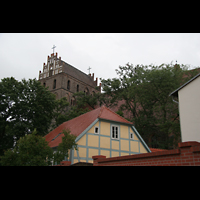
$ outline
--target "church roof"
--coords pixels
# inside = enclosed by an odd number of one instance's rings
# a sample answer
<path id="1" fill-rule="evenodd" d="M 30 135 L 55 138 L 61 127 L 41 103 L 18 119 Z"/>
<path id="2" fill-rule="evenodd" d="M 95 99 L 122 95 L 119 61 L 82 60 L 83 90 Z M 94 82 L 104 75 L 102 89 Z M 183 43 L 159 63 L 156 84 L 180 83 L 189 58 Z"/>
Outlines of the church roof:
<path id="1" fill-rule="evenodd" d="M 62 62 L 64 62 L 63 69 L 64 72 L 77 79 L 80 80 L 85 83 L 93 87 L 96 87 L 97 85 L 96 83 L 91 76 L 88 75 L 81 71 L 69 64 L 64 61 Z"/>
<path id="2" fill-rule="evenodd" d="M 108 108 L 104 106 L 103 106 L 84 114 L 77 117 L 71 120 L 65 122 L 60 125 L 45 136 L 44 136 L 47 142 L 48 140 L 50 148 L 51 147 L 55 147 L 59 145 L 62 141 L 62 137 L 65 135 L 60 133 L 64 130 L 62 129 L 68 129 L 72 132 L 70 134 L 77 136 L 78 136 L 91 124 L 97 119 L 103 119 L 132 125 L 133 124 L 122 117 L 112 111 Z"/>

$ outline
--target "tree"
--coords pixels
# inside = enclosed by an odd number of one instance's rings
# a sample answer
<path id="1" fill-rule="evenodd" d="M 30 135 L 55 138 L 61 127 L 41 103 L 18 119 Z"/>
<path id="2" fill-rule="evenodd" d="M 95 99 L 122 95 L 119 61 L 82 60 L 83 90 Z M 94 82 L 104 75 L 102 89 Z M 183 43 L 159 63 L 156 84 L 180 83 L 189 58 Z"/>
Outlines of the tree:
<path id="1" fill-rule="evenodd" d="M 42 86 L 40 82 L 35 79 L 17 81 L 14 77 L 2 79 L 0 83 L 0 155 L 3 155 L 3 151 L 8 149 L 13 148 L 16 142 L 19 138 L 31 133 L 34 129 L 36 127 L 39 135 L 43 136 L 48 133 L 48 130 L 52 120 L 55 106 L 56 106 L 55 95 L 50 92 L 46 87 Z"/>
<path id="2" fill-rule="evenodd" d="M 97 95 L 95 92 L 91 97 L 90 95 L 86 95 L 85 93 L 81 91 L 82 92 L 78 92 L 74 94 L 74 96 L 76 100 L 76 106 L 79 108 L 83 108 L 87 106 L 88 105 L 94 109 L 95 109 L 95 107 L 97 104 Z"/>
<path id="3" fill-rule="evenodd" d="M 170 148 L 175 147 L 180 140 L 180 128 L 179 120 L 178 105 L 174 103 L 169 95 L 170 93 L 199 72 L 193 70 L 189 72 L 187 66 L 181 65 L 163 64 L 159 66 L 155 66 L 149 65 L 150 66 L 138 65 L 134 66 L 128 63 L 126 66 L 121 66 L 116 71 L 119 77 L 113 79 L 101 80 L 102 84 L 102 88 L 105 93 L 111 97 L 110 103 L 118 102 L 120 100 L 124 100 L 124 102 L 119 110 L 131 112 L 132 115 L 131 120 L 141 135 L 150 147 L 163 148 L 169 149 Z"/>
<path id="4" fill-rule="evenodd" d="M 69 150 L 72 148 L 76 148 L 74 149 L 78 150 L 77 148 L 77 144 L 75 142 L 76 136 L 70 134 L 70 130 L 63 130 L 62 134 L 64 134 L 64 136 L 62 138 L 62 142 L 58 145 L 56 153 L 54 155 L 54 163 L 59 163 L 66 158 L 70 157 L 69 156 Z"/>
<path id="5" fill-rule="evenodd" d="M 26 135 L 18 140 L 14 149 L 10 149 L 6 151 L 5 150 L 4 156 L 1 156 L 1 165 L 4 166 L 50 166 L 53 159 L 53 150 L 48 146 L 48 142 L 41 136 L 38 133 L 38 136 L 35 128 L 31 135 L 30 134 Z"/>
<path id="6" fill-rule="evenodd" d="M 80 103 L 80 106 L 79 104 L 74 106 L 69 106 L 69 102 L 68 102 L 66 97 L 63 97 L 63 98 L 56 100 L 55 104 L 56 104 L 53 115 L 53 117 L 50 129 L 49 129 L 50 131 L 54 129 L 64 122 L 72 119 L 79 116 L 80 115 L 85 113 L 89 111 L 88 108 L 84 108 L 83 104 L 84 105 L 85 105 L 84 103 Z M 81 99 L 80 101 L 82 101 Z"/>

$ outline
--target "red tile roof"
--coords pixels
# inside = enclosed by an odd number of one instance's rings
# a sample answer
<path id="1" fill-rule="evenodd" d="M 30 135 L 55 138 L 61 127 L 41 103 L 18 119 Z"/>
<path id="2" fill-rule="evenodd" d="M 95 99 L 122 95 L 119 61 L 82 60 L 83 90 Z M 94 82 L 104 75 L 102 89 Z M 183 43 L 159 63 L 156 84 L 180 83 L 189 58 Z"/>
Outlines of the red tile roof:
<path id="1" fill-rule="evenodd" d="M 55 147 L 59 145 L 62 141 L 63 134 L 57 135 L 63 131 L 63 129 L 68 129 L 72 132 L 70 134 L 77 136 L 81 134 L 84 130 L 98 118 L 103 119 L 119 122 L 129 124 L 133 124 L 122 117 L 118 115 L 112 111 L 108 108 L 104 106 L 103 106 L 84 114 L 77 117 L 71 120 L 65 122 L 60 125 L 45 136 L 44 136 L 47 142 L 48 140 L 50 148 L 51 147 Z"/>

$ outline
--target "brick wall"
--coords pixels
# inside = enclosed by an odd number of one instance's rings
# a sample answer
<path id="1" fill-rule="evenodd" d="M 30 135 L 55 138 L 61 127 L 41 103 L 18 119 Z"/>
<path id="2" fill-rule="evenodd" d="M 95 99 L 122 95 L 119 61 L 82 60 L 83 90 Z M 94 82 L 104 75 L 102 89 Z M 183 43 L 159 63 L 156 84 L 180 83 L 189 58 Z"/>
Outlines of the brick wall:
<path id="1" fill-rule="evenodd" d="M 110 158 L 106 158 L 106 156 L 101 155 L 92 157 L 94 162 L 93 163 L 94 166 L 200 166 L 200 142 L 191 141 L 189 142 L 178 143 L 178 149 L 162 151 L 133 155 L 114 157 Z"/>

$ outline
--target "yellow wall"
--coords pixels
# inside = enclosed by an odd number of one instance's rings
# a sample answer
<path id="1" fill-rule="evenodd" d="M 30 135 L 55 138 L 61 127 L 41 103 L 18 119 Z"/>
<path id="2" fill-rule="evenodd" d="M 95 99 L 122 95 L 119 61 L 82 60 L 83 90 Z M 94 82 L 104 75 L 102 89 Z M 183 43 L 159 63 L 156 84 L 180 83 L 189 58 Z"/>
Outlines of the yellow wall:
<path id="1" fill-rule="evenodd" d="M 105 122 L 101 122 L 100 130 L 100 134 L 102 135 L 106 135 L 110 136 L 110 123 Z"/>
<path id="2" fill-rule="evenodd" d="M 99 121 L 91 127 L 88 132 L 83 135 L 77 142 L 78 146 L 78 152 L 74 149 L 73 154 L 74 159 L 73 159 L 72 163 L 81 162 L 93 162 L 92 157 L 92 156 L 97 155 L 105 155 L 108 159 L 108 157 L 112 157 L 142 153 L 147 153 L 147 151 L 139 140 L 138 138 L 132 129 L 131 126 L 127 125 L 122 125 L 118 123 L 108 122 L 103 121 Z M 119 132 L 120 136 L 119 140 L 113 139 L 111 139 L 111 125 L 115 125 L 119 126 Z M 99 127 L 99 134 L 95 134 L 95 127 Z M 129 139 L 130 137 L 130 133 L 134 133 L 133 139 Z"/>

